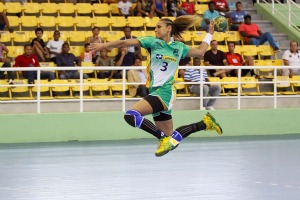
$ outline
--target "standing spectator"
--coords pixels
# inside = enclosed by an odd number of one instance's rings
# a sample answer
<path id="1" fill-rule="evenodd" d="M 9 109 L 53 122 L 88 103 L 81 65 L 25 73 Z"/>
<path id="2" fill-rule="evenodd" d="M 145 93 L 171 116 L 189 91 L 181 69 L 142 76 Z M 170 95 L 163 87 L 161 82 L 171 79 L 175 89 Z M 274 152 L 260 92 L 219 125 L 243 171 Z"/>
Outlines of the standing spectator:
<path id="1" fill-rule="evenodd" d="M 229 19 L 229 23 L 231 24 L 230 29 L 230 30 L 234 31 L 238 31 L 239 26 L 244 22 L 244 16 L 246 15 L 245 11 L 242 10 L 242 4 L 239 0 L 235 5 L 236 5 L 236 10 L 231 12 L 231 15 Z"/>
<path id="2" fill-rule="evenodd" d="M 32 54 L 32 48 L 31 44 L 27 44 L 25 45 L 24 46 L 24 54 L 16 57 L 14 67 L 40 67 L 40 64 L 36 55 Z M 34 84 L 34 80 L 37 79 L 37 71 L 22 71 L 23 76 L 28 79 L 28 84 Z M 41 71 L 40 77 L 42 78 L 40 79 L 47 79 L 50 81 L 56 78 L 53 72 L 47 71 Z"/>
<path id="3" fill-rule="evenodd" d="M 204 55 L 204 62 L 206 66 L 226 66 L 228 65 L 226 57 L 223 51 L 219 50 L 218 49 L 218 44 L 216 40 L 212 40 L 211 43 L 211 49 L 207 51 L 206 52 Z M 211 69 L 213 70 L 209 70 L 211 76 L 217 76 L 221 78 L 226 77 L 226 74 L 224 70 L 220 69 L 215 69 L 217 70 Z"/>
<path id="4" fill-rule="evenodd" d="M 155 7 L 155 11 L 156 15 L 160 18 L 163 16 L 168 16 L 167 10 L 166 7 L 166 1 L 164 0 L 153 0 L 154 2 Z"/>
<path id="5" fill-rule="evenodd" d="M 208 7 L 209 9 L 205 11 L 203 16 L 203 20 L 201 24 L 201 28 L 206 31 L 208 30 L 209 26 L 211 20 L 216 17 L 219 16 L 219 12 L 215 10 L 215 3 L 212 1 L 208 3 Z"/>
<path id="6" fill-rule="evenodd" d="M 115 66 L 115 63 L 113 59 L 108 56 L 108 53 L 106 49 L 104 49 L 100 51 L 100 55 L 97 59 L 95 63 L 96 63 L 96 66 L 104 66 L 106 67 L 111 66 Z M 98 72 L 98 76 L 101 80 L 102 79 L 108 78 L 109 81 L 111 78 L 120 78 L 122 77 L 118 76 L 120 74 L 116 74 L 114 77 L 114 70 L 101 70 Z"/>
<path id="7" fill-rule="evenodd" d="M 93 34 L 91 37 L 87 38 L 87 42 L 85 43 L 91 43 L 89 44 L 96 43 L 103 43 L 103 39 L 99 36 L 100 32 L 100 29 L 98 27 L 94 27 L 92 30 L 92 34 Z M 99 55 L 100 57 L 100 51 L 99 51 L 95 53 L 93 58 L 93 62 L 95 62 L 95 60 L 96 60 Z"/>
<path id="8" fill-rule="evenodd" d="M 182 8 L 181 15 L 194 15 L 195 13 L 195 6 L 194 2 L 190 2 L 190 0 L 186 0 L 185 2 L 182 2 L 181 7 Z"/>
<path id="9" fill-rule="evenodd" d="M 248 14 L 244 16 L 244 19 L 245 23 L 241 24 L 239 27 L 238 31 L 240 32 L 241 36 L 245 38 L 245 42 L 250 45 L 256 45 L 256 46 L 264 44 L 267 40 L 272 47 L 273 47 L 274 51 L 279 51 L 279 48 L 275 42 L 270 32 L 262 33 L 257 25 L 253 23 L 251 23 L 251 15 Z"/>
<path id="10" fill-rule="evenodd" d="M 298 49 L 298 42 L 296 41 L 291 41 L 290 44 L 290 49 L 285 51 L 282 57 L 283 57 L 283 61 L 285 66 L 296 66 L 300 67 L 300 52 Z M 300 75 L 300 69 L 288 69 L 288 67 L 284 69 L 282 69 L 282 75 L 285 76 L 289 76 L 291 79 L 293 76 L 294 75 Z"/>
<path id="11" fill-rule="evenodd" d="M 141 85 L 142 84 L 129 85 L 129 95 L 133 96 L 133 97 L 137 96 L 144 97 L 148 94 L 148 90 L 146 86 L 147 75 L 145 71 L 146 70 L 138 70 L 132 69 L 128 71 L 128 82 L 131 83 L 144 83 Z M 141 66 L 142 66 L 141 60 L 138 58 L 136 58 L 135 61 L 134 66 L 140 67 Z"/>
<path id="12" fill-rule="evenodd" d="M 126 18 L 131 15 L 132 15 L 132 5 L 130 1 L 126 0 L 122 0 L 118 3 L 119 15 L 121 16 L 125 16 Z"/>
<path id="13" fill-rule="evenodd" d="M 146 17 L 152 18 L 154 16 L 155 6 L 153 0 L 138 0 L 137 2 L 136 9 L 137 7 L 136 14 L 138 16 Z"/>
<path id="14" fill-rule="evenodd" d="M 129 26 L 125 26 L 124 29 L 124 34 L 125 36 L 121 38 L 120 39 L 120 40 L 124 40 L 137 38 L 136 36 L 132 36 L 131 32 L 131 28 Z M 130 46 L 128 48 L 128 52 L 134 53 L 136 56 L 136 57 L 140 58 L 141 61 L 142 59 L 141 49 L 140 47 Z"/>
<path id="15" fill-rule="evenodd" d="M 46 46 L 48 50 L 50 53 L 50 60 L 55 63 L 56 63 L 56 56 L 60 53 L 61 53 L 62 46 L 64 42 L 65 41 L 59 40 L 60 36 L 60 32 L 57 30 L 55 30 L 53 35 L 54 39 L 48 41 L 47 46 Z"/>
<path id="16" fill-rule="evenodd" d="M 228 2 L 225 0 L 213 0 L 213 1 L 215 4 L 215 11 L 216 9 L 219 13 L 221 15 L 227 18 L 231 15 L 229 15 L 230 8 L 229 10 Z"/>
<path id="17" fill-rule="evenodd" d="M 90 44 L 88 43 L 86 43 L 85 46 L 85 53 L 84 51 L 81 55 L 81 61 L 86 62 L 92 62 L 93 56 L 93 54 L 90 48 L 89 49 Z"/>
<path id="18" fill-rule="evenodd" d="M 0 62 L 3 62 L 2 68 L 10 68 L 11 66 L 10 60 L 9 59 L 4 57 L 3 52 L 5 52 L 7 54 L 9 51 L 5 45 L 1 43 L 0 44 Z M 14 72 L 12 71 L 8 71 L 7 74 L 8 81 L 10 85 L 13 85 L 14 76 Z M 6 71 L 0 71 L 0 79 L 3 79 L 5 76 L 4 72 Z M 1 38 L 1 33 L 0 35 L 0 40 Z"/>
<path id="19" fill-rule="evenodd" d="M 116 60 L 115 65 L 118 66 L 133 66 L 135 61 L 135 55 L 133 53 L 129 52 L 128 53 L 128 48 L 126 47 L 121 47 L 120 49 L 119 47 L 119 52 L 115 59 Z M 118 71 L 117 73 L 118 73 L 121 78 L 122 76 L 122 71 Z"/>
<path id="20" fill-rule="evenodd" d="M 207 73 L 205 69 L 197 70 L 199 69 L 188 69 L 185 71 L 184 78 L 185 82 L 201 82 L 201 81 L 205 82 L 209 82 Z M 218 85 L 214 85 L 204 84 L 203 87 L 203 97 L 208 97 L 208 93 L 211 97 L 219 96 L 219 95 L 221 91 L 221 87 Z M 203 107 L 205 107 L 207 111 L 208 110 L 214 110 L 213 106 L 216 100 L 217 99 L 203 99 Z M 194 84 L 189 86 L 190 92 L 198 96 L 200 96 L 200 85 L 198 84 Z M 195 57 L 193 61 L 193 66 L 200 66 L 201 64 L 200 59 L 199 57 Z"/>
<path id="21" fill-rule="evenodd" d="M 13 30 L 10 26 L 8 19 L 5 13 L 4 12 L 0 12 L 0 31 L 5 31 L 5 27 L 6 27 L 8 31 L 9 30 L 12 34 Z"/>
<path id="22" fill-rule="evenodd" d="M 37 28 L 35 31 L 36 38 L 33 39 L 31 43 L 31 44 L 33 48 L 33 54 L 37 55 L 40 61 L 44 62 L 48 60 L 50 57 L 48 50 L 42 38 L 43 34 L 43 29 L 41 28 Z"/>
<path id="23" fill-rule="evenodd" d="M 62 67 L 74 67 L 76 62 L 77 67 L 78 66 L 81 66 L 81 60 L 73 54 L 71 53 L 69 53 L 70 48 L 68 43 L 64 43 L 62 46 L 62 51 L 57 57 L 57 66 Z M 80 73 L 76 70 L 67 70 L 65 71 L 60 71 L 60 76 L 59 74 L 60 79 L 79 79 L 80 77 Z M 85 74 L 83 74 L 83 78 L 86 79 L 89 77 Z"/>

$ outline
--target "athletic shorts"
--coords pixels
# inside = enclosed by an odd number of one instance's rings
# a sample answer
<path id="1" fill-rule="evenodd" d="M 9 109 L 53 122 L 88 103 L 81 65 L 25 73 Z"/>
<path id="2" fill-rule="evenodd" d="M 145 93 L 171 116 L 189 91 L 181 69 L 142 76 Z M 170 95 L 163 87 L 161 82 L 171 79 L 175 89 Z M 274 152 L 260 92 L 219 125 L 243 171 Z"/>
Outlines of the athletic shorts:
<path id="1" fill-rule="evenodd" d="M 159 113 L 164 113 L 170 115 L 171 115 L 171 110 L 176 101 L 176 90 L 175 86 L 171 85 L 172 84 L 168 84 L 160 87 L 149 88 L 150 95 L 152 96 L 156 96 L 159 98 L 163 105 L 165 109 L 166 110 L 160 111 L 162 112 L 153 113 L 152 116 L 155 117 L 159 115 L 161 114 Z"/>

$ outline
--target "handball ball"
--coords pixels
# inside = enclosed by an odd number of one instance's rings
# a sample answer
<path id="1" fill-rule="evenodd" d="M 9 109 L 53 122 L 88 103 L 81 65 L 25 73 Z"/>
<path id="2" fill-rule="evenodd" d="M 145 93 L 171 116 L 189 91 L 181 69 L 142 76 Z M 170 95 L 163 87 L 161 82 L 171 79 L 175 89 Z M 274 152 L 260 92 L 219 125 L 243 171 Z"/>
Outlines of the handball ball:
<path id="1" fill-rule="evenodd" d="M 215 31 L 220 32 L 225 32 L 227 29 L 228 25 L 228 21 L 225 17 L 221 16 L 218 16 L 212 19 L 214 21 L 215 27 Z"/>

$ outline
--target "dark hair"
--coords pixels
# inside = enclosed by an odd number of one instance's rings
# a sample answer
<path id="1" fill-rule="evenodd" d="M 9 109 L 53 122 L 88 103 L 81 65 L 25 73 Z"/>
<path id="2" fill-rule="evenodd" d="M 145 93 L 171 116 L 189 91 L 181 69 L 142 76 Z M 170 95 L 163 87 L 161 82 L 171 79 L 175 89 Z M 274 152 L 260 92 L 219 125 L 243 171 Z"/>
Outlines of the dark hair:
<path id="1" fill-rule="evenodd" d="M 236 5 L 241 4 L 242 6 L 242 2 L 238 1 L 237 1 L 235 5 L 238 6 Z"/>
<path id="2" fill-rule="evenodd" d="M 61 34 L 60 33 L 60 31 L 56 30 L 55 29 L 54 34 L 57 33 Z"/>
<path id="3" fill-rule="evenodd" d="M 130 26 L 126 26 L 123 28 L 124 32 L 126 28 L 129 28 L 131 31 L 131 27 Z"/>
<path id="4" fill-rule="evenodd" d="M 39 31 L 43 33 L 43 29 L 41 28 L 36 28 L 35 31 L 35 33 L 39 32 Z"/>
<path id="5" fill-rule="evenodd" d="M 201 60 L 201 58 L 199 57 L 195 57 L 194 56 L 193 61 L 197 60 Z"/>
<path id="6" fill-rule="evenodd" d="M 208 8 L 210 5 L 215 5 L 215 2 L 214 1 L 210 1 L 208 4 Z"/>
<path id="7" fill-rule="evenodd" d="M 247 18 L 251 19 L 251 15 L 247 14 L 244 16 L 244 19 L 249 19 Z"/>
<path id="8" fill-rule="evenodd" d="M 91 43 L 86 43 L 84 47 L 87 48 L 90 44 Z"/>
<path id="9" fill-rule="evenodd" d="M 100 31 L 100 28 L 95 26 L 92 30 L 93 32 L 96 28 L 97 29 Z"/>
<path id="10" fill-rule="evenodd" d="M 25 44 L 24 47 L 24 49 L 27 49 L 25 48 L 29 46 L 32 47 L 31 44 Z"/>
<path id="11" fill-rule="evenodd" d="M 184 66 L 188 64 L 191 60 L 191 57 L 186 57 L 182 59 L 181 59 L 179 63 L 180 66 Z"/>
<path id="12" fill-rule="evenodd" d="M 236 43 L 235 45 L 235 42 L 228 42 L 228 47 L 229 45 L 229 44 L 233 44 L 235 48 Z"/>
<path id="13" fill-rule="evenodd" d="M 290 43 L 290 46 L 294 41 L 297 45 L 298 47 L 298 42 L 294 40 L 293 39 Z"/>
<path id="14" fill-rule="evenodd" d="M 212 40 L 210 43 L 210 45 L 214 42 L 218 42 L 216 40 Z"/>
<path id="15" fill-rule="evenodd" d="M 62 48 L 67 45 L 68 47 L 69 45 L 69 44 L 65 42 L 64 44 L 63 42 Z"/>

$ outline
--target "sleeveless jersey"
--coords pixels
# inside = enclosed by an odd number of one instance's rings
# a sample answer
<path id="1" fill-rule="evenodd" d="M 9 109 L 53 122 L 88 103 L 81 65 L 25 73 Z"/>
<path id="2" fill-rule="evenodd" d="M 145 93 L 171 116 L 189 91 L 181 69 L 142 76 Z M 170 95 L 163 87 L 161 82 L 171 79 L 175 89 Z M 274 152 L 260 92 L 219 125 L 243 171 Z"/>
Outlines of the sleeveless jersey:
<path id="1" fill-rule="evenodd" d="M 140 37 L 138 38 L 143 48 L 147 49 L 150 54 L 150 62 L 147 68 L 148 75 L 147 86 L 150 87 L 157 87 L 162 86 L 166 84 L 174 84 L 174 77 L 179 64 L 179 61 L 183 58 L 185 58 L 189 51 L 189 47 L 181 42 L 175 41 L 167 43 L 160 39 L 150 36 Z"/>

